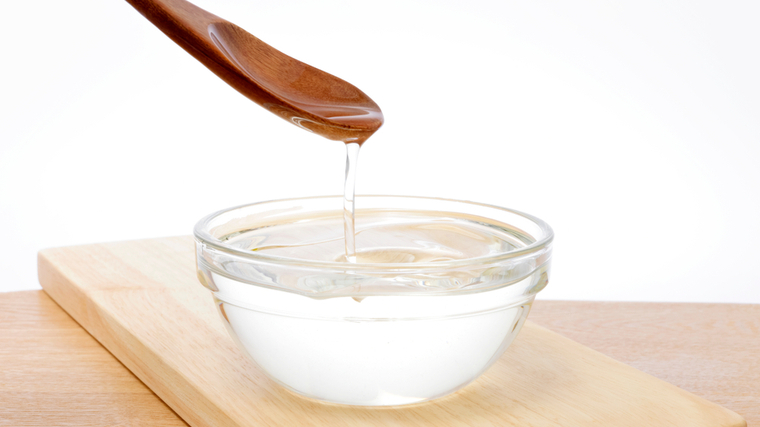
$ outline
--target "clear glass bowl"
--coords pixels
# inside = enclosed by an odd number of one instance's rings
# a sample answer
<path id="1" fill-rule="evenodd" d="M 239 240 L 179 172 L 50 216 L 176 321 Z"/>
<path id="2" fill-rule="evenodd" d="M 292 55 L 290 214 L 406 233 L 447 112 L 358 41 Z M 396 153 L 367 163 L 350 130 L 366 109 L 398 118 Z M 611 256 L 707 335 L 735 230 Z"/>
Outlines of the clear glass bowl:
<path id="1" fill-rule="evenodd" d="M 362 212 L 382 210 L 388 216 L 420 211 L 443 217 L 464 217 L 478 226 L 494 227 L 513 236 L 519 247 L 486 256 L 442 262 L 369 264 L 302 260 L 255 252 L 229 236 L 312 217 L 342 216 L 342 196 L 330 196 L 262 202 L 221 211 L 206 217 L 195 226 L 198 275 L 202 284 L 210 289 L 230 334 L 268 376 L 281 385 L 303 396 L 340 404 L 375 406 L 411 404 L 440 397 L 459 390 L 477 378 L 501 356 L 520 330 L 536 294 L 548 284 L 553 233 L 550 227 L 538 218 L 509 209 L 469 202 L 433 198 L 386 196 L 357 196 L 357 225 L 361 227 Z"/>

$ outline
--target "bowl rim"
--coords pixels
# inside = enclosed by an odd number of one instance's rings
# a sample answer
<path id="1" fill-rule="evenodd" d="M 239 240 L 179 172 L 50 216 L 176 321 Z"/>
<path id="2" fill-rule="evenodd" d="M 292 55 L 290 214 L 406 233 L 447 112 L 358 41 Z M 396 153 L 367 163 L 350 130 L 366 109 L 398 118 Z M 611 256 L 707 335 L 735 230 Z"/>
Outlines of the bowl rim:
<path id="1" fill-rule="evenodd" d="M 470 201 L 436 197 L 401 195 L 356 195 L 354 199 L 381 198 L 390 198 L 440 201 L 479 206 L 503 211 L 523 217 L 537 225 L 543 233 L 543 237 L 522 248 L 502 253 L 451 261 L 419 263 L 351 263 L 332 261 L 317 261 L 285 257 L 254 252 L 233 247 L 225 244 L 209 232 L 209 225 L 215 218 L 226 213 L 254 206 L 275 203 L 334 198 L 342 200 L 344 195 L 326 195 L 322 196 L 311 196 L 269 200 L 240 205 L 222 209 L 205 216 L 194 225 L 194 237 L 198 241 L 217 250 L 248 259 L 252 261 L 273 264 L 297 266 L 303 268 L 361 271 L 383 271 L 436 270 L 493 264 L 535 253 L 550 246 L 554 237 L 554 233 L 551 227 L 544 221 L 532 215 L 516 210 L 489 204 Z"/>

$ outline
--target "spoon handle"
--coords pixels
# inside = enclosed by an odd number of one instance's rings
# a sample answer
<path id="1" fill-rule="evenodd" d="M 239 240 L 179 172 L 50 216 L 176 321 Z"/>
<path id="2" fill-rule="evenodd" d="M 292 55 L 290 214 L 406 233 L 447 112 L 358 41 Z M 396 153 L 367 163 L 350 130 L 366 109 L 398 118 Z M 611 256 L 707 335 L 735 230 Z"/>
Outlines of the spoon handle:
<path id="1" fill-rule="evenodd" d="M 211 29 L 216 25 L 232 25 L 225 20 L 185 0 L 125 0 L 166 35 L 225 82 L 242 94 L 260 105 L 272 102 L 271 95 L 260 88 L 258 84 L 242 72 L 237 64 L 233 62 L 229 56 L 221 52 L 211 35 Z"/>
<path id="2" fill-rule="evenodd" d="M 159 29 L 176 43 L 207 66 L 206 62 L 197 56 L 197 54 L 210 55 L 216 51 L 208 31 L 209 25 L 218 22 L 224 22 L 224 20 L 185 0 L 125 0 Z"/>

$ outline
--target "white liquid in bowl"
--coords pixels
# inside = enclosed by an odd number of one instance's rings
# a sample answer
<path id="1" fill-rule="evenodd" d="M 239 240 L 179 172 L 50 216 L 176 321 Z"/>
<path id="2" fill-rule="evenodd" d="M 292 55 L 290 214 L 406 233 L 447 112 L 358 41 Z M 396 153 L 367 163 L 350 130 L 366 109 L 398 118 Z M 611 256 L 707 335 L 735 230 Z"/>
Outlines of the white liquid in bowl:
<path id="1" fill-rule="evenodd" d="M 226 245 L 251 252 L 304 261 L 343 262 L 344 273 L 291 266 L 250 265 L 230 260 L 223 264 L 229 275 L 209 267 L 199 257 L 199 267 L 209 283 L 230 332 L 264 372 L 283 386 L 303 395 L 330 402 L 369 406 L 410 404 L 439 397 L 458 390 L 474 380 L 498 359 L 518 333 L 530 309 L 535 293 L 546 284 L 548 273 L 548 251 L 545 258 L 480 265 L 476 267 L 449 268 L 452 261 L 477 259 L 519 250 L 535 242 L 521 230 L 498 223 L 446 212 L 357 211 L 356 263 L 378 265 L 377 271 L 354 273 L 344 255 L 342 213 L 323 213 L 313 218 L 301 217 L 231 233 L 219 239 Z M 428 268 L 422 273 L 384 271 L 384 266 L 413 265 L 422 263 Z M 441 262 L 440 273 L 428 266 Z"/>

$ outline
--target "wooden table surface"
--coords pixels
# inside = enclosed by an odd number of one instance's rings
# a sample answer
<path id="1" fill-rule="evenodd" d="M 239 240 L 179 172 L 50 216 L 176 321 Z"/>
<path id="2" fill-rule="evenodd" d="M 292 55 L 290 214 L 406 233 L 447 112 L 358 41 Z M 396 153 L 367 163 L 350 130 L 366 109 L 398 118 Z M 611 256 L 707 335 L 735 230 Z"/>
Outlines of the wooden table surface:
<path id="1" fill-rule="evenodd" d="M 745 417 L 749 426 L 760 426 L 760 305 L 581 302 L 537 301 L 530 316 L 530 320 L 641 370 L 730 409 Z M 185 426 L 183 421 L 62 310 L 42 290 L 0 294 L 0 426 Z"/>

